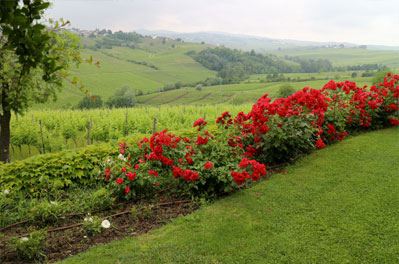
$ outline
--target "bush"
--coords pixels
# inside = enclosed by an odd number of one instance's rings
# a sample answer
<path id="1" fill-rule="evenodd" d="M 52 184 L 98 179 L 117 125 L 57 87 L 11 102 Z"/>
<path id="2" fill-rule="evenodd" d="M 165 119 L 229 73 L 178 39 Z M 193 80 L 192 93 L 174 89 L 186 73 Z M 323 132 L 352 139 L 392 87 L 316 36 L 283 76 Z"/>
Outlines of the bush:
<path id="1" fill-rule="evenodd" d="M 135 103 L 135 91 L 124 85 L 121 89 L 116 91 L 114 95 L 109 98 L 106 102 L 106 105 L 110 108 L 124 108 L 133 107 Z"/>
<path id="2" fill-rule="evenodd" d="M 279 89 L 278 97 L 281 98 L 285 98 L 291 95 L 295 92 L 295 89 L 289 84 L 284 84 L 280 86 Z"/>
<path id="3" fill-rule="evenodd" d="M 58 220 L 58 216 L 62 214 L 64 212 L 64 208 L 62 203 L 56 202 L 58 201 L 49 202 L 45 200 L 39 201 L 33 200 L 37 203 L 31 208 L 29 218 L 36 224 L 43 227 L 47 225 L 56 223 Z"/>
<path id="4" fill-rule="evenodd" d="M 116 152 L 108 145 L 101 145 L 97 146 L 90 146 L 82 149 L 65 151 L 57 153 L 51 153 L 32 157 L 24 160 L 2 165 L 0 168 L 0 185 L 14 192 L 20 191 L 33 196 L 39 196 L 49 188 L 48 181 L 54 182 L 56 180 L 64 187 L 74 184 L 93 186 L 98 183 L 97 176 L 97 172 L 104 159 Z M 47 176 L 48 180 L 42 182 Z"/>
<path id="5" fill-rule="evenodd" d="M 42 231 L 35 231 L 31 232 L 29 237 L 15 238 L 11 238 L 8 243 L 9 247 L 17 252 L 18 256 L 22 259 L 33 260 L 37 260 L 45 256 L 43 252 L 43 249 L 45 245 L 45 233 Z"/>
<path id="6" fill-rule="evenodd" d="M 108 189 L 102 188 L 93 193 L 90 203 L 91 208 L 95 210 L 99 210 L 106 209 L 112 207 L 113 204 L 115 200 L 115 198 L 111 196 L 113 195 L 107 190 Z"/>
<path id="7" fill-rule="evenodd" d="M 102 232 L 102 228 L 101 223 L 102 223 L 101 219 L 97 216 L 91 216 L 90 213 L 84 218 L 83 227 L 83 228 L 86 234 L 90 236 L 92 236 L 98 234 Z"/>
<path id="8" fill-rule="evenodd" d="M 95 95 L 91 98 L 87 96 L 83 97 L 76 107 L 78 109 L 90 109 L 101 108 L 103 104 L 103 102 L 101 96 Z"/>

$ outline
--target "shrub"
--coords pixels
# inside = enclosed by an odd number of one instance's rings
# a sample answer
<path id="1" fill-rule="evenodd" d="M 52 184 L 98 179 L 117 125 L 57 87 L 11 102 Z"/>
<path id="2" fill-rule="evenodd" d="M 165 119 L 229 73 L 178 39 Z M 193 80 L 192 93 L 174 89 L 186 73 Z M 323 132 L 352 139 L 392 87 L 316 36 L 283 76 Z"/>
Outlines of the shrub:
<path id="1" fill-rule="evenodd" d="M 104 159 L 116 152 L 108 145 L 99 145 L 97 146 L 89 146 L 85 148 L 35 156 L 22 161 L 18 161 L 8 164 L 3 164 L 0 168 L 0 184 L 3 188 L 7 188 L 11 191 L 16 192 L 20 191 L 33 196 L 41 196 L 44 187 L 48 191 L 48 184 L 58 180 L 57 185 L 65 187 L 74 184 L 92 186 L 98 184 L 97 176 L 97 172 Z"/>
<path id="2" fill-rule="evenodd" d="M 114 203 L 115 199 L 110 192 L 106 189 L 104 188 L 102 188 L 93 193 L 90 203 L 92 209 L 97 210 L 106 209 L 112 207 L 113 203 Z"/>
<path id="3" fill-rule="evenodd" d="M 135 91 L 131 89 L 127 86 L 123 86 L 120 90 L 116 90 L 115 94 L 109 98 L 106 102 L 106 105 L 110 108 L 124 108 L 133 107 L 135 103 Z"/>
<path id="4" fill-rule="evenodd" d="M 45 200 L 41 200 L 43 201 L 38 201 L 30 210 L 29 217 L 34 223 L 40 226 L 47 226 L 45 225 L 56 223 L 58 220 L 59 215 L 61 215 L 64 211 L 63 203 L 60 203 L 56 201 L 49 202 Z"/>
<path id="5" fill-rule="evenodd" d="M 101 223 L 102 223 L 101 219 L 97 216 L 91 216 L 90 213 L 84 218 L 83 227 L 83 228 L 86 234 L 90 236 L 92 236 L 102 232 L 102 228 Z"/>
<path id="6" fill-rule="evenodd" d="M 8 245 L 11 249 L 15 250 L 20 258 L 30 260 L 37 260 L 45 256 L 43 252 L 43 249 L 45 245 L 45 236 L 46 238 L 45 232 L 41 231 L 35 231 L 31 232 L 29 237 L 15 238 L 11 238 L 8 243 Z"/>
<path id="7" fill-rule="evenodd" d="M 90 109 L 101 108 L 103 104 L 103 102 L 101 96 L 95 95 L 91 98 L 87 96 L 83 97 L 76 107 L 78 109 Z"/>
<path id="8" fill-rule="evenodd" d="M 279 87 L 278 97 L 279 96 L 281 98 L 285 98 L 291 95 L 295 92 L 295 89 L 289 84 L 284 84 Z"/>

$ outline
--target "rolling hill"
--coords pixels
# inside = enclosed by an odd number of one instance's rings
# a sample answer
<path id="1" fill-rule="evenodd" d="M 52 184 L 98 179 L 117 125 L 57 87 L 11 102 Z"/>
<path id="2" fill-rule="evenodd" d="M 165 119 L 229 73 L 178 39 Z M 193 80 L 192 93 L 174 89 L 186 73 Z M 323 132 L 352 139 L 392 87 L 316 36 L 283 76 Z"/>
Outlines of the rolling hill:
<path id="1" fill-rule="evenodd" d="M 141 42 L 134 49 L 127 47 L 119 46 L 115 46 L 110 49 L 102 48 L 93 50 L 89 49 L 82 49 L 81 52 L 82 57 L 87 58 L 92 56 L 94 60 L 100 61 L 100 69 L 94 66 L 82 63 L 79 68 L 74 68 L 70 71 L 72 76 L 77 76 L 92 94 L 100 95 L 105 100 L 111 96 L 115 90 L 120 88 L 126 85 L 140 93 L 146 94 L 155 92 L 166 84 L 173 83 L 180 81 L 184 83 L 194 83 L 216 75 L 216 72 L 207 69 L 187 55 L 185 53 L 191 50 L 199 51 L 207 47 L 203 45 L 192 43 L 185 43 L 172 40 L 167 40 L 163 43 L 162 39 L 143 38 Z M 45 105 L 38 105 L 34 107 L 37 109 L 48 108 L 52 109 L 57 108 L 67 108 L 76 105 L 83 96 L 79 90 L 71 84 L 64 82 L 64 89 L 59 95 L 59 100 L 56 102 L 50 102 Z M 85 44 L 91 40 L 84 38 Z M 153 64 L 156 68 L 149 67 Z"/>

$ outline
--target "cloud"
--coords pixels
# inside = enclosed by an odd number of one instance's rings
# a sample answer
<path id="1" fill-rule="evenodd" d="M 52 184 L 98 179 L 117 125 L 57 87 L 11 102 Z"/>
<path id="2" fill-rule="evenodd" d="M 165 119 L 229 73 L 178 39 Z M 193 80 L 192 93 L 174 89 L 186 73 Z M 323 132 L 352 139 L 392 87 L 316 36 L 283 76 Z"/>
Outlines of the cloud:
<path id="1" fill-rule="evenodd" d="M 233 33 L 250 34 L 267 37 L 304 40 L 349 42 L 371 44 L 399 45 L 399 0 L 336 0 L 332 1 L 312 0 L 281 0 L 277 1 L 265 0 L 133 0 L 102 0 L 98 1 L 90 0 L 53 0 L 53 6 L 47 15 L 51 17 L 62 17 L 70 19 L 73 26 L 86 29 L 103 28 L 128 31 L 141 28 L 152 29 L 161 29 L 186 32 L 203 31 L 221 31 Z"/>

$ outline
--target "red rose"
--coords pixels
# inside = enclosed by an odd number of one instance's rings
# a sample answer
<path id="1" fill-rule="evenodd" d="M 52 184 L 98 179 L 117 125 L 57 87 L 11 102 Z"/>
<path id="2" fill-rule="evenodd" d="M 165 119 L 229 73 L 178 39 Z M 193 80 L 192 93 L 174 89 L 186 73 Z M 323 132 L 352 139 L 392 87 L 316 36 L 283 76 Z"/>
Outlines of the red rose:
<path id="1" fill-rule="evenodd" d="M 123 179 L 121 178 L 117 178 L 116 181 L 116 183 L 120 185 L 121 184 L 123 183 Z"/>
<path id="2" fill-rule="evenodd" d="M 128 194 L 130 193 L 130 188 L 127 186 L 125 189 L 125 193 Z"/>
<path id="3" fill-rule="evenodd" d="M 133 172 L 129 172 L 127 173 L 126 174 L 126 175 L 130 181 L 134 179 L 136 176 L 136 172 L 132 173 Z"/>
<path id="4" fill-rule="evenodd" d="M 321 149 L 325 147 L 325 143 L 322 143 L 324 142 L 320 139 L 318 139 L 316 143 L 316 148 Z"/>
<path id="5" fill-rule="evenodd" d="M 110 168 L 107 168 L 105 172 L 106 176 L 106 179 L 109 179 L 110 177 L 110 172 L 111 172 Z"/>
<path id="6" fill-rule="evenodd" d="M 211 162 L 206 162 L 206 164 L 204 166 L 205 169 L 211 169 L 213 165 L 213 163 Z"/>
<path id="7" fill-rule="evenodd" d="M 158 177 L 158 175 L 157 171 L 153 170 L 149 170 L 148 172 L 150 173 L 148 174 L 155 175 L 153 176 Z"/>
<path id="8" fill-rule="evenodd" d="M 395 119 L 391 117 L 392 118 L 389 118 L 390 123 L 394 126 L 399 126 L 399 119 Z"/>

